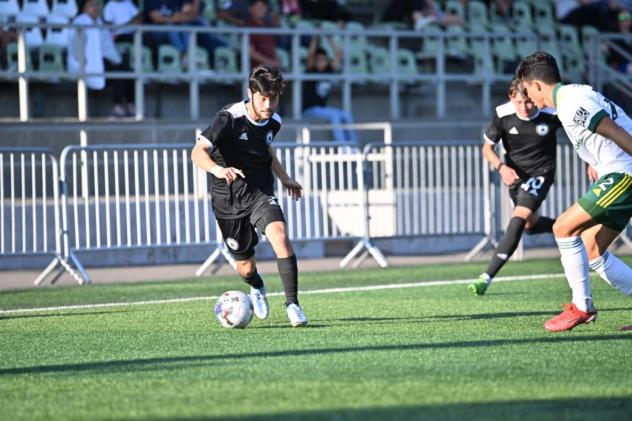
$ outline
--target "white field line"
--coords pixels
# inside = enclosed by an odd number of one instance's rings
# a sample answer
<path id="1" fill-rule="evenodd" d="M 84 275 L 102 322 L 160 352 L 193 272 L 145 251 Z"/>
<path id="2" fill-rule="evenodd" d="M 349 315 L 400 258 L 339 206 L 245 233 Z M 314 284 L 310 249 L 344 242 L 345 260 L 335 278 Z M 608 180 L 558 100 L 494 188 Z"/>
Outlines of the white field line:
<path id="1" fill-rule="evenodd" d="M 49 307 L 29 308 L 24 308 L 5 310 L 0 310 L 0 315 L 5 314 L 74 310 L 130 306 L 181 303 L 187 302 L 216 300 L 220 296 L 203 296 L 199 297 L 194 297 L 167 299 L 124 302 L 102 303 L 96 304 L 74 305 Z M 412 288 L 472 283 L 472 279 L 450 280 L 426 281 L 407 283 L 391 284 L 354 287 L 333 288 L 313 290 L 301 291 L 301 295 L 370 291 L 394 289 Z M 565 274 L 541 274 L 537 275 L 524 275 L 500 277 L 494 279 L 494 282 L 501 282 L 544 279 L 553 278 L 563 278 Z M 266 294 L 269 296 L 283 296 L 282 292 Z"/>

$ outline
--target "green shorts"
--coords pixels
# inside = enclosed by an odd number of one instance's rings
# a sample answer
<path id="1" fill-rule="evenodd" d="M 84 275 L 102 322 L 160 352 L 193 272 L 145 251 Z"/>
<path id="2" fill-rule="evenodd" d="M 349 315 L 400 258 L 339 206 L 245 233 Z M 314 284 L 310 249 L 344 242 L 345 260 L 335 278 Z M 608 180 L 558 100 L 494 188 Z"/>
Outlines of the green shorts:
<path id="1" fill-rule="evenodd" d="M 632 176 L 624 173 L 609 173 L 599 178 L 579 200 L 579 205 L 597 222 L 620 232 L 626 227 L 632 215 Z"/>

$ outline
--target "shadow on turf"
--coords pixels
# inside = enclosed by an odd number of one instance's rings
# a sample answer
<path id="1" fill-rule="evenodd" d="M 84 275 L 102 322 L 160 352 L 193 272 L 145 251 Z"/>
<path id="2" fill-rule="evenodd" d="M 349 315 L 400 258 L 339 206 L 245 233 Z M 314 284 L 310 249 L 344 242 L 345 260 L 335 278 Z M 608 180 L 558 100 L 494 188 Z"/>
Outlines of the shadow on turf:
<path id="1" fill-rule="evenodd" d="M 589 414 L 595 419 L 624 420 L 628 421 L 632 412 L 632 398 L 561 398 L 560 399 L 499 401 L 479 403 L 458 403 L 448 404 L 368 408 L 294 412 L 265 415 L 202 417 L 180 417 L 176 416 L 147 418 L 132 418 L 141 421 L 176 420 L 189 421 L 218 420 L 222 419 L 229 420 L 279 421 L 300 420 L 396 420 L 465 420 L 472 421 L 496 419 L 505 420 L 537 420 L 548 419 L 555 420 L 566 419 L 570 420 L 583 419 Z"/>
<path id="2" fill-rule="evenodd" d="M 377 352 L 463 348 L 490 347 L 539 343 L 543 344 L 570 343 L 597 341 L 628 341 L 632 343 L 632 335 L 627 334 L 609 335 L 566 336 L 559 334 L 539 338 L 486 340 L 390 345 L 360 346 L 342 348 L 323 348 L 235 354 L 203 355 L 108 361 L 22 367 L 0 369 L 0 377 L 27 374 L 62 373 L 70 375 L 77 372 L 119 372 L 168 370 L 173 368 L 184 369 L 201 363 L 218 362 L 225 364 L 227 360 L 237 360 L 253 358 L 284 357 L 311 355 L 341 354 L 363 352 Z"/>
<path id="3" fill-rule="evenodd" d="M 130 310 L 113 310 L 109 311 L 83 312 L 55 313 L 35 314 L 25 314 L 4 316 L 0 316 L 0 321 L 4 320 L 19 319 L 40 318 L 63 317 L 74 317 L 92 315 L 112 314 L 117 313 L 128 313 Z"/>
<path id="4" fill-rule="evenodd" d="M 452 321 L 481 320 L 507 318 L 511 318 L 529 316 L 555 316 L 556 310 L 552 311 L 512 312 L 504 312 L 473 314 L 453 315 L 431 316 L 409 317 L 355 317 L 335 319 L 331 319 L 332 321 L 351 322 L 369 322 L 373 323 L 380 322 L 416 322 L 444 320 Z M 600 307 L 599 312 L 618 311 L 627 311 L 631 308 L 611 308 L 601 309 Z"/>

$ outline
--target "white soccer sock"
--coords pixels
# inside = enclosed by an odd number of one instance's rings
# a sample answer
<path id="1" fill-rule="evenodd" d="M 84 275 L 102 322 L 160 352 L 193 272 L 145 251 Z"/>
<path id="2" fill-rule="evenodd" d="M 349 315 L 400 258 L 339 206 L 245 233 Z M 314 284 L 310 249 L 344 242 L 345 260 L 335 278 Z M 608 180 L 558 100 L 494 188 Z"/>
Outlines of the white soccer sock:
<path id="1" fill-rule="evenodd" d="M 555 238 L 561 255 L 561 260 L 568 283 L 572 290 L 572 301 L 579 310 L 586 311 L 592 311 L 593 308 L 589 275 L 588 257 L 583 243 L 580 237 L 570 237 L 566 238 Z"/>
<path id="2" fill-rule="evenodd" d="M 613 286 L 625 295 L 632 295 L 632 268 L 631 268 L 611 253 L 605 252 L 604 254 L 590 261 L 590 267 L 604 280 L 609 284 Z"/>

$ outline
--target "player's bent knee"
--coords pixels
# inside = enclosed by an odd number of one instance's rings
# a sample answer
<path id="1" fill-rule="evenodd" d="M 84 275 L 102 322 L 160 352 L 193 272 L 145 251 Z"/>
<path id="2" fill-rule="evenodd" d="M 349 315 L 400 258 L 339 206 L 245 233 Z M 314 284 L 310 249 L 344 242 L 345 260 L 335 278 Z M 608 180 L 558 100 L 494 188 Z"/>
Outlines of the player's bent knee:
<path id="1" fill-rule="evenodd" d="M 236 262 L 237 266 L 237 270 L 241 277 L 249 277 L 253 275 L 254 275 L 256 266 L 254 262 L 250 260 L 247 260 L 243 261 L 238 261 Z"/>

